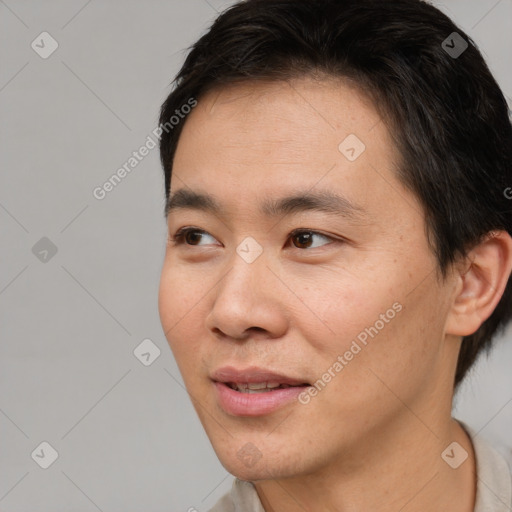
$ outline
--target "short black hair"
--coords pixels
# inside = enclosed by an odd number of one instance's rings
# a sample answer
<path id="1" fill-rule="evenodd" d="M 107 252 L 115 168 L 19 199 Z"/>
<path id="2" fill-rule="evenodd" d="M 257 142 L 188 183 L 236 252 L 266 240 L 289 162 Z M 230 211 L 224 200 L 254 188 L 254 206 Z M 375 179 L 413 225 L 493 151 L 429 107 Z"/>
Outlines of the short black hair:
<path id="1" fill-rule="evenodd" d="M 370 97 L 388 127 L 401 157 L 398 176 L 402 183 L 418 197 L 424 208 L 426 234 L 438 264 L 437 270 L 445 279 L 450 265 L 495 230 L 504 230 L 512 235 L 512 202 L 506 192 L 512 185 L 512 129 L 506 100 L 474 42 L 440 10 L 422 0 L 248 0 L 234 4 L 218 16 L 211 27 L 192 47 L 174 81 L 174 87 L 160 110 L 160 124 L 165 125 L 173 114 L 192 98 L 200 99 L 207 91 L 235 82 L 265 80 L 285 80 L 307 76 L 328 76 L 349 78 Z M 464 337 L 458 360 L 454 385 L 458 386 L 482 349 L 489 349 L 496 334 L 504 329 L 512 316 L 512 278 L 509 278 L 504 294 L 491 315 L 474 334 Z M 160 154 L 165 176 L 166 199 L 169 199 L 173 159 L 184 122 L 162 132 Z"/>

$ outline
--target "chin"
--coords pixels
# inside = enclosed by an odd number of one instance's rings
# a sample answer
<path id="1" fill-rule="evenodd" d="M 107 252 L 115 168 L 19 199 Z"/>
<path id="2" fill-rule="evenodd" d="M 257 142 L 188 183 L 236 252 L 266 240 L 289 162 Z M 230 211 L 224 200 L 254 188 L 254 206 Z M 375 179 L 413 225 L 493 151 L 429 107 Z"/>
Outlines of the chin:
<path id="1" fill-rule="evenodd" d="M 269 480 L 273 474 L 270 470 L 270 473 L 261 468 L 258 469 L 254 468 L 248 468 L 240 464 L 236 464 L 232 465 L 223 465 L 224 468 L 232 475 L 241 480 L 249 481 L 254 482 L 258 481 Z"/>
<path id="2" fill-rule="evenodd" d="M 255 482 L 295 476 L 295 472 L 287 471 L 279 465 L 266 463 L 261 460 L 252 467 L 246 466 L 242 461 L 230 459 L 226 461 L 221 460 L 221 463 L 228 472 L 241 480 Z"/>
<path id="3" fill-rule="evenodd" d="M 260 443 L 256 440 L 243 442 L 238 438 L 226 443 L 222 446 L 214 446 L 215 451 L 223 467 L 232 475 L 242 480 L 251 481 L 260 481 L 281 478 L 289 478 L 305 472 L 304 463 L 304 453 L 299 450 L 295 453 L 287 453 L 284 446 L 271 446 L 262 439 Z"/>

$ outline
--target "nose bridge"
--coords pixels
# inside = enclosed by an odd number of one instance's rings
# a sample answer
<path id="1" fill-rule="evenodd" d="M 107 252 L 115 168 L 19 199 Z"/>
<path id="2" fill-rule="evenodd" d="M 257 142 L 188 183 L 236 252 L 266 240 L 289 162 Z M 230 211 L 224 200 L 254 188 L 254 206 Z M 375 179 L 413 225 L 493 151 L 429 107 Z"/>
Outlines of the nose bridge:
<path id="1" fill-rule="evenodd" d="M 237 247 L 230 261 L 230 270 L 224 279 L 223 292 L 233 293 L 238 294 L 244 297 L 253 297 L 256 292 L 261 292 L 263 289 L 268 290 L 268 286 L 263 285 L 269 279 L 265 274 L 270 273 L 268 266 L 268 251 L 264 251 L 263 246 L 256 241 L 253 237 L 245 237 Z"/>

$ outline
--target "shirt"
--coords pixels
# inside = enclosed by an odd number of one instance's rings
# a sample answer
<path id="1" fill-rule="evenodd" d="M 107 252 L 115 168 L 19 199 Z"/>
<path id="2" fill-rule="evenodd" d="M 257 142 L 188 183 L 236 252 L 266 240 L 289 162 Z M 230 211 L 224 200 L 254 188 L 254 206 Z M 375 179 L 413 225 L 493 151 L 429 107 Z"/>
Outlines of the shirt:
<path id="1" fill-rule="evenodd" d="M 512 479 L 511 470 L 504 458 L 485 441 L 477 436 L 473 430 L 463 423 L 459 422 L 471 438 L 475 454 L 477 477 L 477 486 L 474 512 L 510 512 L 512 508 Z M 254 485 L 250 482 L 235 478 L 231 490 L 221 498 L 209 512 L 265 512 Z"/>

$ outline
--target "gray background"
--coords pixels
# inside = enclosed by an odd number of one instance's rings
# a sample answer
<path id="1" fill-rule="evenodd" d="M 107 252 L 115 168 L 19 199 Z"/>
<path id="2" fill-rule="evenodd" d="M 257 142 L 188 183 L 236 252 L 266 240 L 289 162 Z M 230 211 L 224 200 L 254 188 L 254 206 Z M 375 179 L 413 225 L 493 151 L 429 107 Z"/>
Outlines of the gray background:
<path id="1" fill-rule="evenodd" d="M 188 399 L 158 320 L 157 292 L 166 234 L 163 217 L 164 189 L 156 147 L 101 202 L 91 193 L 114 173 L 144 143 L 157 124 L 157 113 L 188 47 L 204 31 L 219 10 L 231 3 L 211 0 L 122 1 L 78 0 L 56 1 L 0 0 L 0 87 L 1 151 L 0 215 L 1 237 L 0 294 L 1 327 L 0 410 L 0 511 L 30 511 L 186 511 L 191 507 L 204 512 L 231 486 L 232 477 L 221 467 Z M 512 428 L 512 330 L 508 330 L 488 360 L 482 359 L 457 398 L 455 414 L 505 451 Z M 437 4 L 477 42 L 506 95 L 512 97 L 512 0 L 455 0 Z M 160 357 L 146 367 L 132 351 L 148 337 L 161 351 Z M 44 60 L 30 46 L 46 30 L 60 45 L 54 53 Z M 59 454 L 48 470 L 35 463 L 51 456 L 37 447 L 46 440 Z M 57 254 L 40 252 L 47 248 L 42 238 L 47 237 L 57 248 Z"/>

